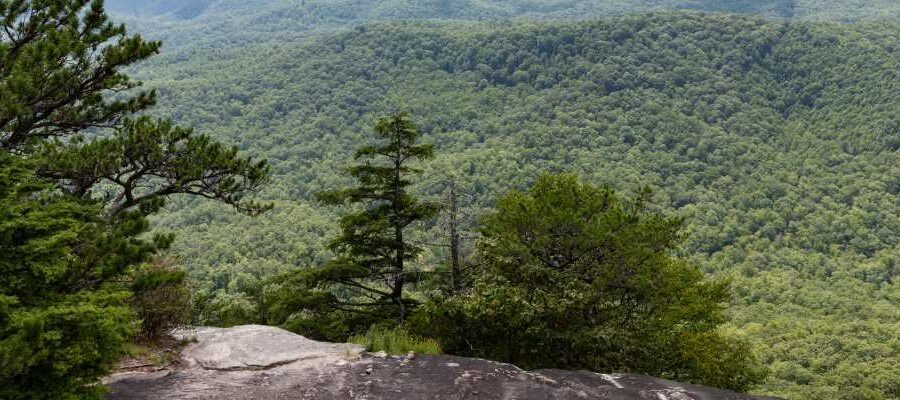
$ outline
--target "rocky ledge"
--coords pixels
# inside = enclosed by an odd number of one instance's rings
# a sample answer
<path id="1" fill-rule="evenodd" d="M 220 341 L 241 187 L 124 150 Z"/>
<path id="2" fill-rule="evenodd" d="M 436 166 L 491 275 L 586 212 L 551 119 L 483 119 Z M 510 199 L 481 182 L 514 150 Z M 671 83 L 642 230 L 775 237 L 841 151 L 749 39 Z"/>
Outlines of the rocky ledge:
<path id="1" fill-rule="evenodd" d="M 109 400 L 165 399 L 250 400 L 339 399 L 343 400 L 508 399 L 531 400 L 559 399 L 638 400 L 747 400 L 763 398 L 632 374 L 603 374 L 557 370 L 525 371 L 508 364 L 464 357 L 408 354 L 400 357 L 365 353 L 361 346 L 318 342 L 274 327 L 249 325 L 230 328 L 200 328 L 179 335 L 197 338 L 181 352 L 181 361 L 174 366 L 157 371 L 117 373 L 104 381 L 111 389 Z"/>

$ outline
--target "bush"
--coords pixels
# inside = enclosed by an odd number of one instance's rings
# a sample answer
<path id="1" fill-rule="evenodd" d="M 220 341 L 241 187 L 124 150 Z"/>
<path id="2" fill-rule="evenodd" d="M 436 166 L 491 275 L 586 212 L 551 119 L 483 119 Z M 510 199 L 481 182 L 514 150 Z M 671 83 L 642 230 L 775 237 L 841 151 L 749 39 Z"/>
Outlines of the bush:
<path id="1" fill-rule="evenodd" d="M 204 325 L 223 327 L 228 327 L 256 323 L 258 320 L 258 313 L 257 306 L 253 299 L 248 295 L 244 293 L 238 293 L 216 292 L 211 295 L 207 292 L 202 292 L 197 294 L 197 303 L 194 311 L 197 323 Z"/>
<path id="2" fill-rule="evenodd" d="M 424 321 L 416 323 L 418 332 L 438 339 L 446 352 L 513 363 L 526 369 L 557 368 L 640 373 L 745 391 L 764 377 L 746 343 L 723 336 L 718 329 L 726 319 L 722 309 L 731 296 L 727 283 L 707 280 L 696 266 L 671 255 L 682 236 L 680 220 L 647 211 L 642 201 L 623 201 L 612 191 L 581 183 L 574 175 L 545 175 L 527 192 L 512 191 L 498 201 L 495 212 L 483 219 L 478 250 L 483 271 L 470 291 L 445 299 L 434 300 L 424 308 Z"/>
<path id="3" fill-rule="evenodd" d="M 423 354 L 440 354 L 442 350 L 440 345 L 436 340 L 428 338 L 424 338 L 410 334 L 407 330 L 401 327 L 389 328 L 381 326 L 374 326 L 366 333 L 350 337 L 349 342 L 366 346 L 367 350 L 372 352 L 383 351 L 389 354 L 403 354 L 411 351 Z"/>
<path id="4" fill-rule="evenodd" d="M 161 258 L 142 267 L 136 272 L 132 286 L 133 295 L 130 302 L 134 311 L 140 320 L 140 326 L 139 339 L 146 341 L 156 341 L 174 329 L 185 326 L 190 322 L 191 314 L 191 292 L 186 283 L 186 273 L 174 267 L 171 259 Z"/>

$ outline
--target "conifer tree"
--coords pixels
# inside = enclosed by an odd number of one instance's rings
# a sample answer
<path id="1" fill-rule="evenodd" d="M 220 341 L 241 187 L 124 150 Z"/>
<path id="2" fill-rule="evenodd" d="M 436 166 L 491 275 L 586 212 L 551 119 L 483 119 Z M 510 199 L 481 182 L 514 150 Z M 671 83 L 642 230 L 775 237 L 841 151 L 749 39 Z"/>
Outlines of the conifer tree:
<path id="1" fill-rule="evenodd" d="M 79 199 L 55 190 L 53 182 L 34 176 L 32 164 L 18 157 L 0 152 L 0 399 L 59 399 L 94 398 L 100 388 L 91 385 L 108 370 L 121 354 L 133 331 L 135 321 L 126 301 L 130 294 L 119 281 L 129 266 L 143 262 L 158 249 L 168 245 L 171 237 L 159 235 L 152 242 L 134 239 L 147 230 L 146 220 L 137 212 L 123 213 L 113 223 L 102 219 L 101 204 Z"/>
<path id="2" fill-rule="evenodd" d="M 245 200 L 268 180 L 268 164 L 237 156 L 237 150 L 164 120 L 132 116 L 155 104 L 153 91 L 134 92 L 139 84 L 131 80 L 120 70 L 157 53 L 161 43 L 144 41 L 138 36 L 128 36 L 124 26 L 111 24 L 100 0 L 0 0 L 0 399 L 70 399 L 99 397 L 100 388 L 94 384 L 120 357 L 138 322 L 129 308 L 129 274 L 174 240 L 170 235 L 158 234 L 150 237 L 147 216 L 159 210 L 169 195 L 185 194 L 218 200 L 252 215 L 270 207 Z"/>
<path id="3" fill-rule="evenodd" d="M 262 320 L 318 339 L 335 341 L 346 340 L 349 335 L 365 331 L 373 324 L 387 322 L 396 323 L 407 318 L 416 302 L 404 296 L 409 277 L 409 264 L 422 250 L 409 242 L 407 229 L 412 223 L 435 216 L 439 208 L 436 203 L 420 201 L 409 192 L 412 177 L 419 173 L 411 164 L 432 157 L 433 145 L 417 144 L 420 135 L 406 113 L 380 119 L 375 125 L 376 143 L 359 148 L 354 155 L 360 162 L 347 168 L 348 174 L 357 180 L 357 186 L 317 194 L 318 199 L 326 204 L 354 206 L 350 212 L 340 219 L 341 233 L 329 243 L 336 256 L 324 265 L 316 268 L 304 268 L 273 279 L 261 301 Z"/>
<path id="4" fill-rule="evenodd" d="M 410 166 L 411 162 L 426 160 L 433 156 L 433 144 L 417 144 L 420 135 L 407 114 L 402 113 L 378 120 L 374 129 L 379 142 L 361 147 L 356 151 L 355 158 L 364 161 L 348 168 L 348 173 L 359 182 L 357 186 L 345 189 L 320 193 L 319 200 L 332 204 L 354 204 L 362 206 L 362 210 L 345 215 L 341 220 L 341 234 L 331 242 L 330 247 L 340 255 L 329 262 L 320 273 L 333 283 L 348 290 L 353 295 L 337 302 L 352 309 L 391 308 L 396 318 L 403 320 L 408 314 L 409 299 L 404 298 L 404 288 L 407 278 L 407 263 L 418 256 L 421 249 L 411 243 L 405 233 L 406 228 L 412 223 L 433 217 L 438 211 L 437 203 L 420 201 L 408 191 L 412 177 L 421 171 Z"/>
<path id="5" fill-rule="evenodd" d="M 0 4 L 0 109 L 0 149 L 22 152 L 49 138 L 72 136 L 87 128 L 114 127 L 130 114 L 146 109 L 155 103 L 155 92 L 143 91 L 131 96 L 110 99 L 107 93 L 128 91 L 140 85 L 119 71 L 124 68 L 158 53 L 161 43 L 144 41 L 140 36 L 128 36 L 124 26 L 111 24 L 100 0 L 2 0 Z"/>
<path id="6" fill-rule="evenodd" d="M 24 156 L 39 156 L 49 161 L 38 172 L 59 182 L 60 188 L 82 197 L 98 195 L 91 190 L 100 183 L 104 183 L 109 215 L 155 202 L 147 211 L 155 211 L 164 196 L 183 193 L 222 201 L 250 214 L 264 211 L 268 207 L 244 200 L 244 195 L 255 191 L 267 180 L 267 164 L 237 157 L 236 151 L 164 120 L 156 121 L 146 116 L 133 120 L 129 117 L 155 104 L 155 92 L 142 90 L 127 97 L 141 85 L 120 71 L 159 52 L 161 43 L 144 41 L 139 35 L 128 35 L 124 26 L 111 23 L 100 0 L 49 0 L 39 1 L 5 0 L 0 3 L 0 150 Z M 112 136 L 88 141 L 83 137 L 86 129 L 112 129 Z"/>

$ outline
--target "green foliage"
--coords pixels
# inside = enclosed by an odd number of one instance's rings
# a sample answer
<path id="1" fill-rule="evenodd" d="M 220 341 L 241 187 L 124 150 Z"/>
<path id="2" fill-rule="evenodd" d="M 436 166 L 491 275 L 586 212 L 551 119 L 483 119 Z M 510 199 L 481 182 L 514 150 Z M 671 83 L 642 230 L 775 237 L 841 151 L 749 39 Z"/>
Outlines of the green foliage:
<path id="1" fill-rule="evenodd" d="M 542 175 L 527 192 L 512 191 L 498 201 L 494 212 L 484 217 L 478 255 L 485 270 L 469 293 L 433 304 L 427 324 L 448 352 L 510 362 L 528 368 L 562 368 L 601 371 L 630 371 L 746 391 L 763 378 L 747 343 L 728 340 L 716 332 L 724 321 L 723 306 L 730 298 L 726 283 L 706 280 L 697 267 L 672 255 L 681 238 L 681 219 L 665 217 L 646 210 L 642 193 L 635 202 L 623 202 L 610 189 L 601 189 L 579 182 L 575 175 Z"/>
<path id="2" fill-rule="evenodd" d="M 426 160 L 433 157 L 433 145 L 416 145 L 420 135 L 407 114 L 399 114 L 381 119 L 374 125 L 379 143 L 358 148 L 354 158 L 366 160 L 348 168 L 348 174 L 358 181 L 359 186 L 343 190 L 322 192 L 317 197 L 326 204 L 361 204 L 365 209 L 342 216 L 340 225 L 342 233 L 330 243 L 330 249 L 340 255 L 328 263 L 318 274 L 321 280 L 343 286 L 345 290 L 363 290 L 350 295 L 352 300 L 344 302 L 351 310 L 355 307 L 372 308 L 392 307 L 401 322 L 407 314 L 408 300 L 404 298 L 403 290 L 408 277 L 407 264 L 419 256 L 421 249 L 404 237 L 404 230 L 412 224 L 433 217 L 439 208 L 433 203 L 420 201 L 408 191 L 412 177 L 422 171 L 409 166 L 410 162 Z"/>
<path id="3" fill-rule="evenodd" d="M 367 351 L 374 352 L 383 351 L 391 355 L 401 355 L 413 352 L 420 354 L 439 354 L 442 352 L 440 344 L 435 339 L 422 338 L 411 334 L 405 329 L 401 327 L 388 328 L 381 326 L 373 326 L 365 333 L 352 336 L 348 339 L 348 342 L 362 345 L 366 347 Z"/>
<path id="4" fill-rule="evenodd" d="M 102 182 L 109 209 L 108 214 L 113 215 L 142 204 L 148 204 L 176 194 L 188 194 L 218 200 L 248 214 L 257 215 L 273 207 L 243 200 L 246 195 L 254 193 L 266 182 L 269 170 L 266 162 L 237 157 L 237 148 L 224 146 L 203 135 L 195 135 L 192 130 L 175 126 L 168 120 L 154 120 L 146 115 L 133 120 L 127 120 L 110 136 L 83 143 L 79 140 L 63 145 L 58 142 L 44 148 L 42 154 L 48 161 L 41 169 L 43 175 L 65 181 L 65 188 L 80 196 L 88 195 L 97 184 Z"/>
<path id="5" fill-rule="evenodd" d="M 345 214 L 340 221 L 341 233 L 330 243 L 330 249 L 338 255 L 321 267 L 299 271 L 284 284 L 279 285 L 276 296 L 269 298 L 267 307 L 274 310 L 268 315 L 279 315 L 278 324 L 284 324 L 300 311 L 334 314 L 364 314 L 353 319 L 365 321 L 369 326 L 373 320 L 394 318 L 402 322 L 416 302 L 404 295 L 404 287 L 410 279 L 409 263 L 420 255 L 422 249 L 410 243 L 405 231 L 412 224 L 435 216 L 438 208 L 436 204 L 419 200 L 409 192 L 412 177 L 421 172 L 409 165 L 413 162 L 425 160 L 433 156 L 433 146 L 416 144 L 420 136 L 408 115 L 402 113 L 380 119 L 375 126 L 376 144 L 363 146 L 357 149 L 354 157 L 365 161 L 347 168 L 348 174 L 357 180 L 358 185 L 347 189 L 323 192 L 317 196 L 323 203 L 359 205 L 361 210 Z M 361 330 L 359 323 L 349 323 L 350 332 Z M 300 316 L 314 323 L 323 317 Z M 303 329 L 302 334 L 313 335 L 317 334 Z"/>
<path id="6" fill-rule="evenodd" d="M 79 197 L 92 198 L 94 189 L 101 184 L 109 218 L 126 210 L 138 210 L 146 215 L 156 211 L 167 195 L 188 194 L 222 201 L 246 212 L 260 213 L 269 207 L 244 200 L 245 195 L 255 192 L 266 180 L 269 166 L 263 161 L 237 158 L 237 148 L 228 148 L 190 130 L 177 127 L 167 120 L 156 121 L 145 116 L 130 121 L 129 116 L 155 105 L 155 92 L 130 93 L 140 85 L 120 71 L 157 53 L 161 43 L 144 41 L 140 36 L 128 36 L 124 26 L 109 23 L 102 1 L 72 0 L 0 2 L 0 23 L 3 27 L 0 37 L 0 150 L 23 155 L 41 154 L 47 162 L 38 169 L 39 175 L 59 181 L 59 188 Z M 87 130 L 114 129 L 110 138 L 95 134 L 85 135 Z"/>
<path id="7" fill-rule="evenodd" d="M 215 293 L 211 296 L 201 292 L 201 294 L 195 295 L 195 310 L 192 312 L 195 319 L 201 321 L 204 325 L 208 325 L 222 327 L 230 327 L 254 322 L 259 320 L 258 308 L 255 299 L 244 293 L 235 293 L 219 292 Z"/>
<path id="8" fill-rule="evenodd" d="M 147 342 L 155 341 L 163 338 L 174 329 L 183 327 L 190 322 L 192 306 L 190 289 L 186 283 L 186 273 L 172 266 L 170 260 L 164 259 L 159 259 L 152 263 L 146 264 L 140 268 L 133 274 L 131 286 L 132 295 L 130 300 L 130 304 L 140 322 L 139 338 Z"/>
<path id="9" fill-rule="evenodd" d="M 71 135 L 91 127 L 108 126 L 128 115 L 147 108 L 155 102 L 155 93 L 142 92 L 128 98 L 111 100 L 103 94 L 107 91 L 121 92 L 138 86 L 119 70 L 147 58 L 156 53 L 161 45 L 157 42 L 145 42 L 138 36 L 127 36 L 124 26 L 112 24 L 103 10 L 103 1 L 71 0 L 50 1 L 0 1 L 0 24 L 4 28 L 0 38 L 0 149 L 22 151 L 48 138 Z"/>
<path id="10" fill-rule="evenodd" d="M 0 255 L 0 334 L 0 397 L 7 399 L 72 399 L 92 396 L 98 388 L 87 386 L 109 369 L 125 348 L 133 329 L 131 312 L 126 302 L 129 293 L 122 287 L 106 281 L 105 277 L 117 273 L 113 269 L 129 262 L 139 260 L 153 248 L 120 241 L 115 233 L 120 227 L 106 228 L 99 218 L 99 206 L 52 192 L 52 184 L 34 177 L 32 167 L 17 157 L 0 153 Z M 102 251 L 108 259 L 101 261 L 90 256 Z"/>

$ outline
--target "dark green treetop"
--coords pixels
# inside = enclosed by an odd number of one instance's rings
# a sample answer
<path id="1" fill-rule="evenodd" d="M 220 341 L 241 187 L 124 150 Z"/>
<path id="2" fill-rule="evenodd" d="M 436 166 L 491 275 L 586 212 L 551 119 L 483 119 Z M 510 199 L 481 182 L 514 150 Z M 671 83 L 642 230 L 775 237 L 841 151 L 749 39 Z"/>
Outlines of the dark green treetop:
<path id="1" fill-rule="evenodd" d="M 104 95 L 134 89 L 138 84 L 121 73 L 121 69 L 156 54 L 161 43 L 144 41 L 139 35 L 128 36 L 124 26 L 110 23 L 100 0 L 2 0 L 0 4 L 0 106 L 0 148 L 10 151 L 23 151 L 47 138 L 71 136 L 91 127 L 116 127 L 126 116 L 150 107 L 155 101 L 155 93 L 143 91 L 132 96 L 110 99 Z"/>

